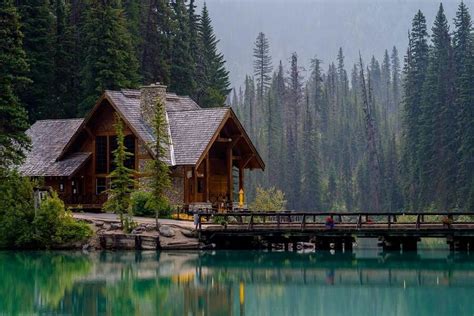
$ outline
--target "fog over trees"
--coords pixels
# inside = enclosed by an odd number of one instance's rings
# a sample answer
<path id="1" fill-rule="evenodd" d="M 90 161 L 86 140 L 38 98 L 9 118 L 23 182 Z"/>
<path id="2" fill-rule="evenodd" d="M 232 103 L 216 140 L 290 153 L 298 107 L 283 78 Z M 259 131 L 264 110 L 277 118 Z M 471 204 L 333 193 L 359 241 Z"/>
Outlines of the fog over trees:
<path id="1" fill-rule="evenodd" d="M 226 59 L 232 85 L 237 87 L 245 80 L 245 76 L 252 67 L 252 54 L 254 40 L 259 32 L 263 32 L 271 42 L 271 54 L 275 65 L 280 60 L 288 62 L 292 53 L 296 51 L 301 65 L 309 72 L 311 59 L 317 54 L 325 68 L 331 62 L 340 47 L 344 49 L 347 64 L 352 64 L 358 61 L 358 53 L 360 49 L 364 61 L 374 55 L 381 60 L 385 49 L 395 46 L 399 49 L 402 57 L 408 44 L 408 33 L 414 13 L 420 10 L 426 15 L 427 24 L 431 27 L 437 12 L 437 6 L 440 1 L 422 0 L 245 0 L 207 0 L 206 4 L 212 13 L 214 29 L 220 41 L 219 46 Z M 446 15 L 451 23 L 460 1 L 454 0 L 443 1 Z M 470 9 L 474 7 L 474 0 L 463 1 Z M 204 2 L 197 1 L 198 9 Z"/>

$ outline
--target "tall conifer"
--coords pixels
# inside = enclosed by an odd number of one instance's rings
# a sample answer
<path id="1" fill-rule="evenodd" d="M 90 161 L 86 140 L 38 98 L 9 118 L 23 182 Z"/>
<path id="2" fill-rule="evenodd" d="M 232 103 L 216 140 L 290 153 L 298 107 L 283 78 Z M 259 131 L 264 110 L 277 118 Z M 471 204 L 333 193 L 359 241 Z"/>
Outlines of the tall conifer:
<path id="1" fill-rule="evenodd" d="M 19 16 L 16 9 L 13 4 L 13 0 L 5 0 L 0 2 L 0 172 L 10 168 L 21 163 L 24 157 L 24 150 L 29 147 L 29 140 L 25 133 L 28 127 L 27 114 L 20 102 L 18 96 L 19 91 L 30 81 L 25 76 L 28 69 L 28 65 L 26 61 L 26 56 L 22 46 L 23 35 L 20 30 Z"/>

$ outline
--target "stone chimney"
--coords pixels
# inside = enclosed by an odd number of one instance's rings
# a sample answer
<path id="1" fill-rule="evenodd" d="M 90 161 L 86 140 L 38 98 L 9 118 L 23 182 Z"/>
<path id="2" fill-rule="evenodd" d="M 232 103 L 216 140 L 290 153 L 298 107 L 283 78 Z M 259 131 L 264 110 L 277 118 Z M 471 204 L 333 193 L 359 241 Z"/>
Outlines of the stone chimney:
<path id="1" fill-rule="evenodd" d="M 146 86 L 140 86 L 140 113 L 142 117 L 148 124 L 152 125 L 153 118 L 154 112 L 154 108 L 159 100 L 164 104 L 166 101 L 166 86 L 157 83 Z"/>

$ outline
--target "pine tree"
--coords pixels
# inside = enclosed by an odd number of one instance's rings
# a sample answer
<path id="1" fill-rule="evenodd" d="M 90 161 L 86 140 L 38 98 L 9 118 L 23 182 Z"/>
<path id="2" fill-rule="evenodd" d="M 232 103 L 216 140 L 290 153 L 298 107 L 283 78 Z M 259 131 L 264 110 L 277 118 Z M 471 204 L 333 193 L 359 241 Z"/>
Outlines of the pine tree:
<path id="1" fill-rule="evenodd" d="M 229 73 L 225 68 L 225 63 L 224 56 L 218 52 L 217 47 L 218 41 L 214 33 L 208 10 L 205 4 L 202 10 L 199 31 L 199 55 L 197 63 L 197 84 L 196 101 L 203 107 L 216 107 L 224 105 L 227 96 L 230 91 Z"/>
<path id="2" fill-rule="evenodd" d="M 382 108 L 386 109 L 387 115 L 394 112 L 394 107 L 392 102 L 392 98 L 390 90 L 391 88 L 391 75 L 390 60 L 389 55 L 387 50 L 385 50 L 381 68 L 381 84 L 382 102 L 381 104 Z"/>
<path id="3" fill-rule="evenodd" d="M 453 37 L 453 47 L 455 74 L 456 94 L 456 107 L 458 124 L 457 128 L 459 132 L 457 133 L 459 150 L 459 164 L 457 180 L 457 184 L 458 192 L 457 196 L 458 204 L 461 208 L 467 207 L 469 209 L 469 197 L 471 192 L 474 192 L 474 181 L 469 180 L 474 178 L 474 88 L 472 82 L 474 82 L 474 48 L 472 34 L 472 25 L 471 18 L 466 5 L 462 1 L 458 8 L 454 21 L 455 29 Z M 474 195 L 470 197 L 474 206 Z M 472 206 L 470 210 L 474 210 Z"/>
<path id="4" fill-rule="evenodd" d="M 26 55 L 22 47 L 23 35 L 20 30 L 19 16 L 16 9 L 13 4 L 13 0 L 5 0 L 0 3 L 0 132 L 0 172 L 10 168 L 21 163 L 25 156 L 23 151 L 29 148 L 29 139 L 24 132 L 28 129 L 27 113 L 20 103 L 18 96 L 19 91 L 25 87 L 30 81 L 25 76 L 28 69 L 28 65 L 26 61 Z"/>
<path id="5" fill-rule="evenodd" d="M 412 29 L 409 35 L 409 44 L 404 67 L 404 79 L 403 86 L 404 90 L 403 109 L 403 129 L 402 133 L 403 139 L 401 162 L 405 196 L 408 209 L 417 210 L 420 204 L 420 162 L 418 156 L 418 147 L 420 136 L 421 111 L 420 107 L 422 95 L 422 88 L 424 83 L 428 62 L 428 51 L 426 21 L 424 16 L 420 10 L 413 19 L 412 25 Z"/>
<path id="6" fill-rule="evenodd" d="M 432 30 L 432 44 L 429 55 L 429 63 L 423 88 L 420 128 L 419 150 L 418 159 L 420 159 L 421 197 L 422 206 L 427 208 L 434 204 L 437 209 L 442 210 L 452 209 L 455 205 L 456 156 L 456 138 L 452 136 L 456 134 L 456 113 L 454 107 L 454 86 L 453 55 L 448 23 L 441 3 Z"/>
<path id="7" fill-rule="evenodd" d="M 170 73 L 171 57 L 173 34 L 175 26 L 172 18 L 173 12 L 168 0 L 146 0 L 143 6 L 142 15 L 142 23 L 141 28 L 142 40 L 140 46 L 140 72 L 144 83 L 147 84 L 159 82 L 166 85 L 170 84 Z"/>
<path id="8" fill-rule="evenodd" d="M 296 53 L 293 53 L 291 57 L 290 68 L 288 80 L 287 100 L 286 111 L 286 151 L 286 172 L 285 176 L 286 180 L 286 187 L 289 192 L 285 192 L 288 199 L 289 207 L 296 209 L 298 209 L 300 205 L 300 182 L 301 172 L 298 148 L 298 120 L 300 113 L 300 108 L 302 100 L 302 78 L 300 73 L 300 69 L 298 65 L 298 58 Z"/>
<path id="9" fill-rule="evenodd" d="M 21 30 L 24 35 L 23 46 L 27 56 L 27 61 L 30 66 L 30 72 L 28 76 L 33 82 L 27 90 L 22 91 L 20 98 L 25 105 L 30 117 L 30 121 L 34 122 L 38 119 L 53 117 L 57 112 L 56 105 L 53 101 L 50 92 L 51 82 L 53 82 L 54 62 L 54 22 L 49 0 L 18 0 L 17 3 L 19 13 L 21 17 Z"/>
<path id="10" fill-rule="evenodd" d="M 303 165 L 301 195 L 301 209 L 306 210 L 318 211 L 322 210 L 322 194 L 320 174 L 319 143 L 319 134 L 317 128 L 315 113 L 310 105 L 309 96 L 307 94 L 307 98 L 303 128 L 303 143 L 305 144 L 302 149 L 302 157 Z M 316 82 L 314 82 L 316 87 L 314 93 L 319 95 L 320 93 L 318 86 L 319 76 L 319 60 L 315 59 L 313 62 L 313 75 Z"/>
<path id="11" fill-rule="evenodd" d="M 108 195 L 108 200 L 103 204 L 103 209 L 107 211 L 118 213 L 120 217 L 120 221 L 122 226 L 126 231 L 130 231 L 133 225 L 130 203 L 130 196 L 137 182 L 134 179 L 134 173 L 133 169 L 127 168 L 125 164 L 126 160 L 134 155 L 128 151 L 125 145 L 124 124 L 118 114 L 116 114 L 114 127 L 117 139 L 117 147 L 113 152 L 113 160 L 115 168 L 110 174 L 109 176 L 111 180 L 111 188 L 107 191 Z"/>
<path id="12" fill-rule="evenodd" d="M 283 140 L 283 131 L 282 124 L 283 126 L 282 114 L 284 108 L 285 94 L 284 72 L 282 62 L 280 61 L 278 69 L 273 78 L 270 90 L 271 98 L 272 102 L 269 106 L 268 121 L 268 139 L 267 137 L 268 145 L 268 159 L 267 157 L 268 165 L 268 183 L 279 188 L 282 188 L 281 183 L 281 178 L 279 175 L 283 169 L 283 165 L 281 160 Z"/>
<path id="13" fill-rule="evenodd" d="M 76 117 L 78 100 L 77 97 L 79 93 L 77 84 L 79 68 L 75 61 L 75 54 L 79 54 L 75 50 L 74 36 L 73 29 L 69 23 L 70 11 L 70 6 L 63 0 L 54 0 L 55 18 L 54 73 L 53 87 L 54 87 L 53 99 L 56 109 L 55 113 L 50 113 L 49 118 L 60 117 L 65 117 L 67 118 Z"/>
<path id="14" fill-rule="evenodd" d="M 177 0 L 173 3 L 174 17 L 176 26 L 172 49 L 170 90 L 180 95 L 193 95 L 196 84 L 194 74 L 195 76 L 195 67 L 193 57 L 191 53 L 190 46 L 189 25 L 187 9 L 183 0 Z"/>
<path id="15" fill-rule="evenodd" d="M 119 1 L 115 0 L 111 1 L 93 0 L 89 0 L 92 1 L 87 9 L 83 33 L 86 35 L 83 42 L 85 59 L 82 71 L 82 85 L 84 95 L 80 111 L 82 114 L 88 111 L 93 105 L 102 92 L 106 89 L 117 90 L 121 88 L 132 88 L 137 86 L 139 80 L 138 73 L 138 65 L 132 43 L 130 34 L 125 26 L 127 26 L 123 10 Z"/>
<path id="16" fill-rule="evenodd" d="M 394 118 L 395 122 L 394 124 L 396 133 L 400 130 L 399 116 L 399 110 L 401 99 L 401 95 L 400 70 L 400 60 L 398 57 L 398 50 L 394 45 L 392 49 L 392 53 L 390 56 L 390 60 L 392 68 L 392 78 L 391 82 L 392 84 L 392 96 L 393 112 L 395 113 Z"/>
<path id="17" fill-rule="evenodd" d="M 166 114 L 165 106 L 161 100 L 159 100 L 154 108 L 155 112 L 153 118 L 153 128 L 155 136 L 155 140 L 153 144 L 153 149 L 155 156 L 150 165 L 150 175 L 151 173 L 150 189 L 152 193 L 152 199 L 150 207 L 155 209 L 157 228 L 158 226 L 158 221 L 159 213 L 163 205 L 167 204 L 166 191 L 170 188 L 171 184 L 169 169 L 166 163 L 162 158 L 166 156 L 167 152 L 166 146 L 169 144 L 169 137 L 166 122 Z"/>
<path id="18" fill-rule="evenodd" d="M 260 32 L 257 37 L 254 46 L 253 54 L 254 60 L 253 64 L 254 66 L 254 74 L 256 79 L 257 89 L 257 102 L 262 103 L 264 95 L 270 84 L 271 78 L 271 73 L 273 69 L 272 64 L 271 57 L 269 54 L 269 43 L 264 33 Z"/>

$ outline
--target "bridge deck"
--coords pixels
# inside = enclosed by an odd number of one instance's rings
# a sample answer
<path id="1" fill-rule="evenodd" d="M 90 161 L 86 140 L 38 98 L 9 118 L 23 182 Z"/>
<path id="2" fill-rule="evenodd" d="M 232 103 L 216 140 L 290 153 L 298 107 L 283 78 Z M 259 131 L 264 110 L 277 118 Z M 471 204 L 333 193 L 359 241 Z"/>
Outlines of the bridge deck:
<path id="1" fill-rule="evenodd" d="M 350 236 L 371 238 L 376 237 L 448 237 L 452 236 L 469 237 L 474 237 L 474 223 L 470 217 L 473 213 L 464 212 L 448 213 L 444 212 L 434 213 L 312 213 L 290 212 L 233 212 L 235 213 L 216 214 L 198 213 L 197 229 L 201 234 L 208 235 L 245 236 L 272 236 L 286 234 L 293 236 L 328 236 L 336 237 Z M 410 215 L 411 222 L 405 217 L 405 222 L 398 222 L 397 218 L 403 215 Z M 329 217 L 333 219 L 333 227 L 327 223 Z M 460 216 L 469 221 L 459 221 Z M 214 215 L 214 221 L 210 217 Z"/>

